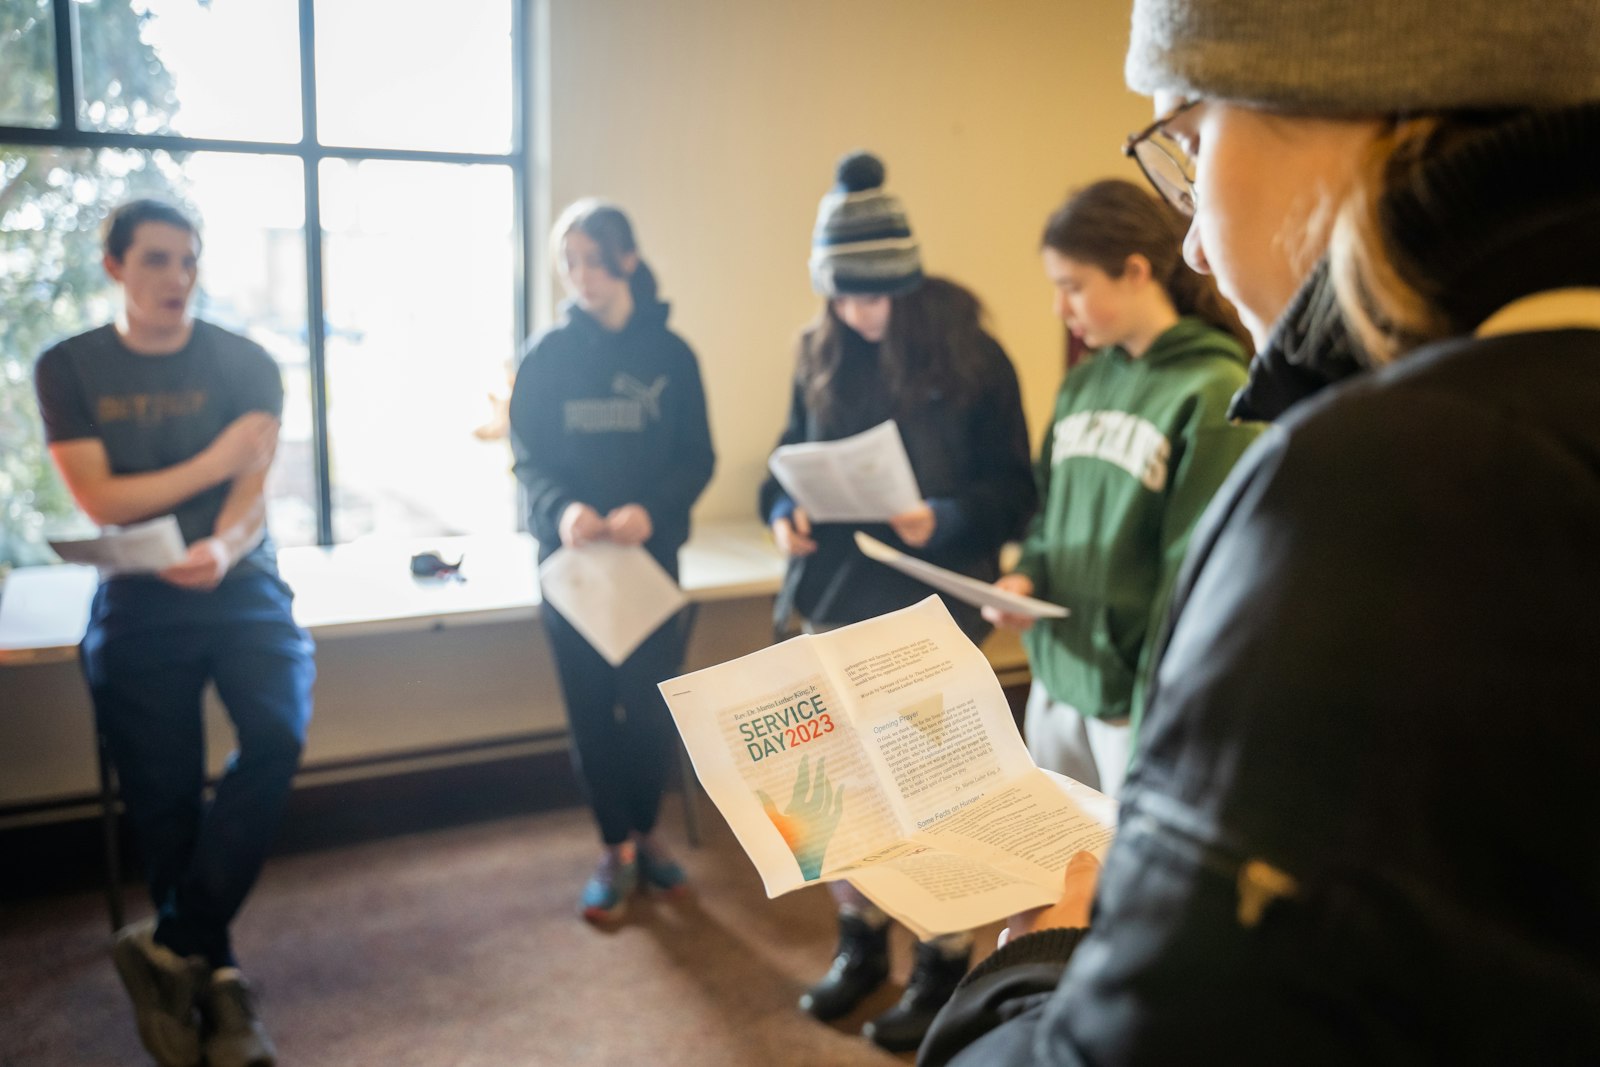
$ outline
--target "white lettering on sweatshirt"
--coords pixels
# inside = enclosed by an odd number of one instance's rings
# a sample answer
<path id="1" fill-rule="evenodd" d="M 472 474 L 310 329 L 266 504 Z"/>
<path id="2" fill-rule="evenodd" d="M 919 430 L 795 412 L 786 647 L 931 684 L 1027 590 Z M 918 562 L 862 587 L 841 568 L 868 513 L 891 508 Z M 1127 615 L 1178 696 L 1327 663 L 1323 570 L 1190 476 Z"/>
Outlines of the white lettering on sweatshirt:
<path id="1" fill-rule="evenodd" d="M 1072 414 L 1058 421 L 1053 432 L 1052 467 L 1072 457 L 1096 458 L 1113 463 L 1135 477 L 1148 489 L 1159 492 L 1165 488 L 1172 445 L 1158 428 L 1143 418 L 1122 411 L 1091 411 Z"/>

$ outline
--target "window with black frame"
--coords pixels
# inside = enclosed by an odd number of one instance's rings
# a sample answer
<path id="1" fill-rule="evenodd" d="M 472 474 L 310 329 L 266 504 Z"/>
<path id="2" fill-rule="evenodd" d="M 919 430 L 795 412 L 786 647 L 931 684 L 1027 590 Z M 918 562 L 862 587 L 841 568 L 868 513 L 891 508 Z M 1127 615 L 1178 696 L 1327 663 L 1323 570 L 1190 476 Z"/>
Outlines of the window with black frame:
<path id="1" fill-rule="evenodd" d="M 328 543 L 366 536 L 429 536 L 514 530 L 516 492 L 499 416 L 518 339 L 524 331 L 525 135 L 521 97 L 525 0 L 69 0 L 8 0 L 0 6 L 0 567 L 50 561 L 47 537 L 82 533 L 87 526 L 49 464 L 32 392 L 32 363 L 50 342 L 111 318 L 117 307 L 100 263 L 99 225 L 112 206 L 139 195 L 166 198 L 198 219 L 205 239 L 195 313 L 259 341 L 281 364 L 287 396 L 278 457 L 268 489 L 271 528 L 281 545 Z"/>

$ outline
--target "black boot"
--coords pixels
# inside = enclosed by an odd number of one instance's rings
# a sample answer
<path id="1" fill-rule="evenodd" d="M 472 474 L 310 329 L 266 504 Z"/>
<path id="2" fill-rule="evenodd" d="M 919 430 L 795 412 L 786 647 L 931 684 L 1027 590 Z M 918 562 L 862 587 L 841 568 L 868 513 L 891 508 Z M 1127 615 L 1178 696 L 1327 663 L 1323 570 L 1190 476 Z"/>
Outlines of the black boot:
<path id="1" fill-rule="evenodd" d="M 829 1021 L 849 1013 L 886 980 L 888 972 L 887 941 L 888 925 L 875 929 L 855 915 L 841 913 L 839 917 L 840 939 L 836 956 L 827 974 L 800 997 L 799 1007 L 821 1021 Z"/>
<path id="2" fill-rule="evenodd" d="M 862 1034 L 881 1047 L 892 1052 L 914 1051 L 919 1047 L 937 1013 L 949 999 L 967 970 L 970 951 L 954 957 L 945 955 L 934 944 L 918 942 L 915 950 L 914 967 L 905 992 L 895 1005 L 863 1026 Z"/>

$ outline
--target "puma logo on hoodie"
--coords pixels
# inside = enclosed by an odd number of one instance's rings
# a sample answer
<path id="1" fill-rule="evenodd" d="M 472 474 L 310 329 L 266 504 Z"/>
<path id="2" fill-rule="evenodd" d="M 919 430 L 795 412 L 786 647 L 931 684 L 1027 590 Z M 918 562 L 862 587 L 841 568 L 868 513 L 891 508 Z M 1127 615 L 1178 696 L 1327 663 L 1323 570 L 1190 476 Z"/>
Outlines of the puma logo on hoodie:
<path id="1" fill-rule="evenodd" d="M 625 373 L 617 373 L 612 380 L 613 397 L 573 398 L 564 404 L 564 422 L 566 431 L 584 433 L 641 432 L 649 421 L 659 421 L 661 417 L 660 397 L 668 382 L 667 376 L 659 376 L 648 386 Z"/>

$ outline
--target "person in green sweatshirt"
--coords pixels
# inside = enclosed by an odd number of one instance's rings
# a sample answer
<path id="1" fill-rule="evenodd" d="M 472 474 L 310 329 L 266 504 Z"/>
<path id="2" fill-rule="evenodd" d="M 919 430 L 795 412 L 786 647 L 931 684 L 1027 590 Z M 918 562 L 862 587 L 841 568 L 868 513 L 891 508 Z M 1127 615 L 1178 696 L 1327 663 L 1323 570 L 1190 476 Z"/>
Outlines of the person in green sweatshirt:
<path id="1" fill-rule="evenodd" d="M 1064 380 L 1036 467 L 1042 507 L 1027 531 L 1019 563 L 997 586 L 1064 605 L 1071 613 L 1066 618 L 1038 621 L 986 608 L 990 622 L 1023 632 L 1034 679 L 1023 728 L 1035 763 L 1116 796 L 1134 746 L 1147 669 L 1194 523 L 1260 427 L 1227 420 L 1230 398 L 1245 383 L 1250 341 L 1235 312 L 1210 282 L 1183 263 L 1184 219 L 1130 181 L 1104 180 L 1079 191 L 1051 216 L 1041 239 L 1045 272 L 1055 288 L 1055 312 L 1093 353 Z"/>

